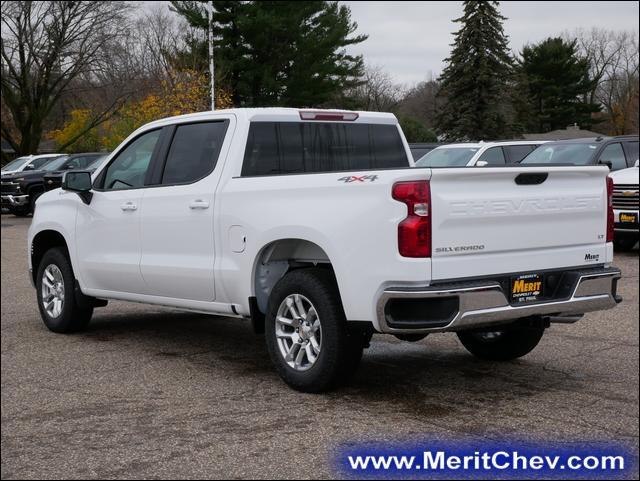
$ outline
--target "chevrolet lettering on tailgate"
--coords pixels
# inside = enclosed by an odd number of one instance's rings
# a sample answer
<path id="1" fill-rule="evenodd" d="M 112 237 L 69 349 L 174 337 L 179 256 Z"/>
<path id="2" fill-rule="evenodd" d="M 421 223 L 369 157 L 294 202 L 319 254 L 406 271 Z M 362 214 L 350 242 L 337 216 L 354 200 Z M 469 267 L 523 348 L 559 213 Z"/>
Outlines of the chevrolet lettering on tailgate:
<path id="1" fill-rule="evenodd" d="M 576 211 L 574 212 L 596 210 L 601 209 L 601 198 L 594 196 L 587 196 L 583 197 L 563 197 L 541 198 L 532 198 L 517 200 L 455 201 L 450 203 L 451 211 L 451 215 L 456 216 L 497 215 L 511 215 L 520 213 L 543 212 Z"/>

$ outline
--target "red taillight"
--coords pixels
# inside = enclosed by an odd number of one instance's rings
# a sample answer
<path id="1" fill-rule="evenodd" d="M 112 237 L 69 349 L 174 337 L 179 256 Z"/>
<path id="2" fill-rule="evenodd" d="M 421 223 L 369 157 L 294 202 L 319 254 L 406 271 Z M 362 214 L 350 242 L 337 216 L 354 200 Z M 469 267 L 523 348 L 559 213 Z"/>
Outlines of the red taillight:
<path id="1" fill-rule="evenodd" d="M 607 176 L 606 180 L 607 190 L 607 242 L 613 242 L 614 238 L 614 223 L 615 219 L 613 207 L 613 197 L 614 183 L 611 177 Z"/>
<path id="2" fill-rule="evenodd" d="M 358 119 L 359 115 L 357 112 L 350 112 L 328 111 L 316 111 L 301 110 L 299 113 L 301 120 L 331 121 L 354 121 Z"/>
<path id="3" fill-rule="evenodd" d="M 431 257 L 431 208 L 430 187 L 428 181 L 409 181 L 395 183 L 392 190 L 392 198 L 406 204 L 408 209 L 408 215 L 398 226 L 398 247 L 400 255 L 404 257 Z"/>

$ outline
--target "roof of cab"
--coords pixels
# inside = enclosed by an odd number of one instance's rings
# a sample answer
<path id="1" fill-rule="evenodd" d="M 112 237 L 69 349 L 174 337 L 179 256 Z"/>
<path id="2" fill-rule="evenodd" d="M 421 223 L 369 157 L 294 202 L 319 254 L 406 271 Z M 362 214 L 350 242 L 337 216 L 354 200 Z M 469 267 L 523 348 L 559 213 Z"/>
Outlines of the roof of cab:
<path id="1" fill-rule="evenodd" d="M 486 147 L 503 146 L 510 146 L 539 144 L 543 144 L 549 142 L 542 140 L 505 140 L 503 141 L 472 142 L 467 142 L 447 144 L 442 145 L 438 147 L 438 149 L 445 148 L 476 148 L 478 149 Z"/>
<path id="2" fill-rule="evenodd" d="M 199 112 L 164 118 L 152 122 L 145 125 L 145 127 L 166 125 L 174 123 L 182 123 L 192 121 L 199 121 L 216 118 L 221 115 L 234 115 L 240 119 L 251 121 L 301 121 L 300 112 L 346 113 L 357 113 L 358 117 L 355 121 L 349 120 L 345 120 L 346 123 L 352 122 L 361 123 L 378 123 L 397 124 L 397 119 L 394 114 L 381 112 L 353 111 L 334 109 L 320 109 L 304 108 L 304 109 L 280 107 L 268 107 L 266 108 L 238 108 Z"/>
<path id="3" fill-rule="evenodd" d="M 612 137 L 602 136 L 600 137 L 577 138 L 573 139 L 566 139 L 549 142 L 550 145 L 575 144 L 585 144 L 602 143 L 613 139 Z"/>

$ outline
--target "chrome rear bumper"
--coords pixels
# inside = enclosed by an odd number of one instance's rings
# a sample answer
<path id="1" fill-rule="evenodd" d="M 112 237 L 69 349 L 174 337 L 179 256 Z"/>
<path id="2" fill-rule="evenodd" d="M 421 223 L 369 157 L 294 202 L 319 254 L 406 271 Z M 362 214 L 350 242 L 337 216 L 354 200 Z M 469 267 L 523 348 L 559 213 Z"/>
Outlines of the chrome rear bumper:
<path id="1" fill-rule="evenodd" d="M 603 268 L 584 274 L 577 274 L 575 283 L 569 296 L 562 299 L 537 302 L 523 305 L 511 305 L 500 283 L 496 282 L 479 283 L 472 285 L 450 285 L 445 288 L 436 286 L 422 289 L 408 288 L 389 288 L 383 291 L 377 303 L 377 316 L 381 332 L 388 333 L 422 333 L 456 331 L 505 323 L 516 319 L 533 316 L 552 317 L 559 316 L 559 322 L 579 319 L 574 315 L 594 311 L 610 309 L 622 300 L 616 294 L 616 284 L 621 275 L 620 270 L 613 268 Z M 404 326 L 400 328 L 389 326 L 395 322 L 387 311 L 386 306 L 392 299 L 457 300 L 457 307 L 451 314 L 451 321 L 447 320 L 444 326 L 414 328 Z"/>

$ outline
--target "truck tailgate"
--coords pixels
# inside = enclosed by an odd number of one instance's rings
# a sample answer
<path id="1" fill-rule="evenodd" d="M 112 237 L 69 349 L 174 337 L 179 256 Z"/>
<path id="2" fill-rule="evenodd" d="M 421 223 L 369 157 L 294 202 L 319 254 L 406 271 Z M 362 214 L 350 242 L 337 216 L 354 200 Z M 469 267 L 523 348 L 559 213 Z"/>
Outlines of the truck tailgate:
<path id="1" fill-rule="evenodd" d="M 492 274 L 543 270 L 606 263 L 610 255 L 606 242 L 606 216 L 607 208 L 606 167 L 523 167 L 433 169 L 431 181 L 432 209 L 432 280 L 464 278 Z"/>

